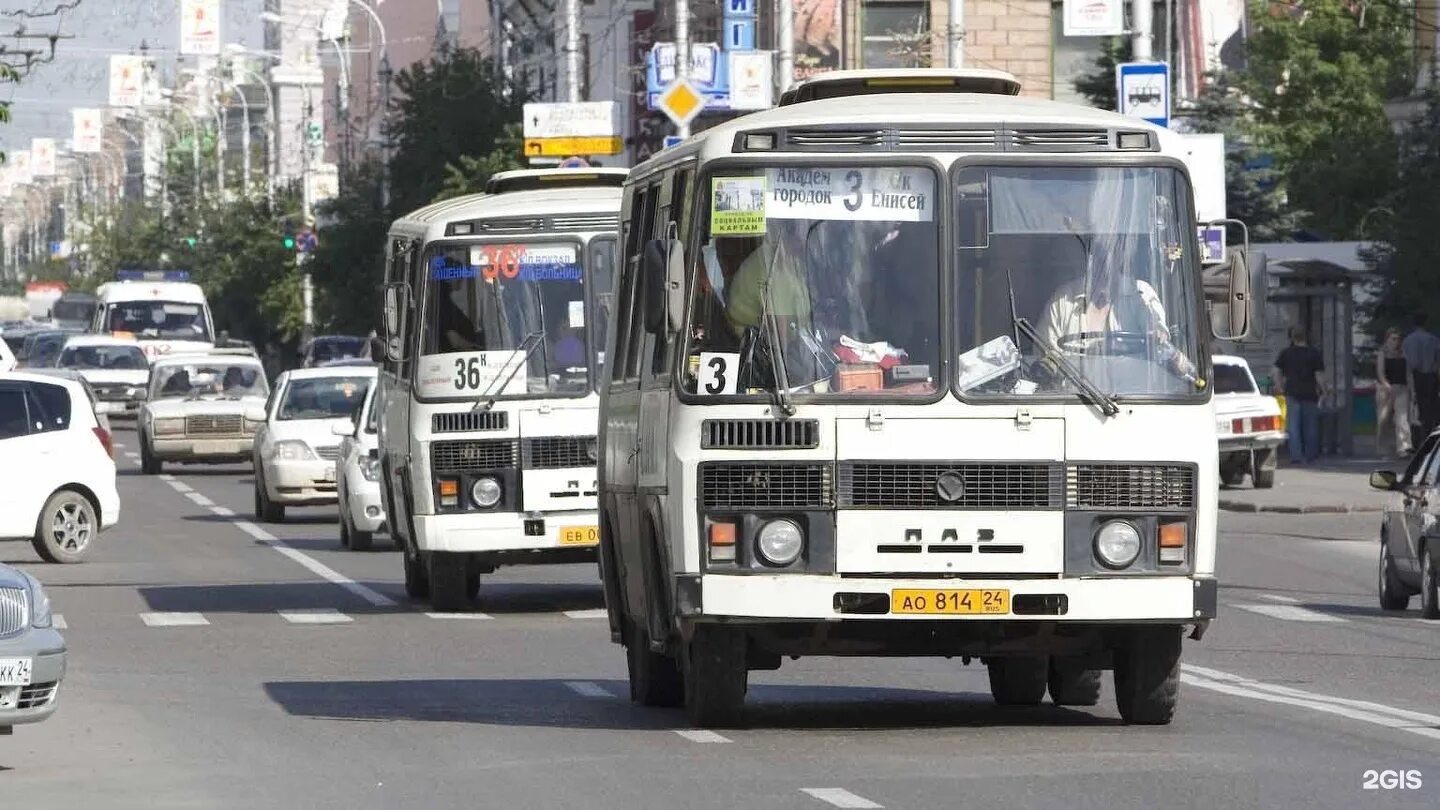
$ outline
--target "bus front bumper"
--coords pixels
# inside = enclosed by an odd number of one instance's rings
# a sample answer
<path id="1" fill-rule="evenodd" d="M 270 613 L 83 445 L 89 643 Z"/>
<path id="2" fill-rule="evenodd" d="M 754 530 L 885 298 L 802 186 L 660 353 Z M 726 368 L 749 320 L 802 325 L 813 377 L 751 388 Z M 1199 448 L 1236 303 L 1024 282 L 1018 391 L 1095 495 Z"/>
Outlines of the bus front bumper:
<path id="1" fill-rule="evenodd" d="M 475 552 L 594 548 L 598 543 L 598 515 L 596 511 L 572 511 L 568 512 L 547 512 L 534 517 L 521 513 L 466 513 L 435 515 L 414 515 L 414 522 L 417 544 L 421 550 L 433 552 Z"/>
<path id="2" fill-rule="evenodd" d="M 1217 602 L 1217 581 L 1209 576 L 1106 577 L 1020 580 L 982 580 L 875 578 L 858 579 L 819 575 L 753 575 L 706 574 L 677 576 L 676 604 L 681 615 L 694 620 L 822 621 L 827 620 L 1037 620 L 1071 622 L 1145 623 L 1150 622 L 1195 623 L 1215 618 Z M 932 602 L 940 591 L 951 601 L 957 591 L 1006 591 L 1007 610 L 1002 613 L 912 613 L 893 610 L 905 590 L 913 597 L 928 596 Z"/>

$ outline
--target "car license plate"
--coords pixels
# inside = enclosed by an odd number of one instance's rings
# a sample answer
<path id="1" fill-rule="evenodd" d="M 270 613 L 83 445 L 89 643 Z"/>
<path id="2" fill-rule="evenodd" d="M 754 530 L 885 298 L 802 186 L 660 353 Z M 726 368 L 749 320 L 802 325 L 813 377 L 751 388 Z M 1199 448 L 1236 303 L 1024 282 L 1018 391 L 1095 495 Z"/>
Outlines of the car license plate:
<path id="1" fill-rule="evenodd" d="M 0 686 L 25 686 L 31 684 L 32 670 L 32 658 L 0 658 Z"/>
<path id="2" fill-rule="evenodd" d="M 952 590 L 918 589 L 899 589 L 891 592 L 891 612 L 897 614 L 925 614 L 964 615 L 983 614 L 992 615 L 1009 614 L 1010 592 L 1004 589 L 974 589 Z"/>
<path id="3" fill-rule="evenodd" d="M 217 455 L 226 454 L 234 452 L 234 448 L 231 442 L 221 441 L 197 441 L 192 443 L 192 452 L 197 455 Z"/>
<path id="4" fill-rule="evenodd" d="M 598 526 L 570 526 L 559 528 L 559 541 L 561 545 L 596 545 L 599 541 Z"/>

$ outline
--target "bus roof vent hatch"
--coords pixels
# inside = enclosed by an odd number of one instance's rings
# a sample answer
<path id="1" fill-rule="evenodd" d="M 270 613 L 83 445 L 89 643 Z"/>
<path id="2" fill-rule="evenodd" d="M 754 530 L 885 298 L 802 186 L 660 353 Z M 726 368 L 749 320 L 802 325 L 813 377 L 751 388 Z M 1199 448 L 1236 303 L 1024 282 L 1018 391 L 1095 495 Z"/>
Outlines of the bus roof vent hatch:
<path id="1" fill-rule="evenodd" d="M 966 93 L 1016 96 L 1021 90 L 1020 81 L 1008 72 L 988 69 L 958 69 L 914 68 L 904 69 L 830 71 L 805 81 L 782 94 L 778 106 L 787 106 L 817 100 L 864 95 L 914 92 L 927 93 Z"/>
<path id="2" fill-rule="evenodd" d="M 488 179 L 485 188 L 485 194 L 499 194 L 520 191 L 581 187 L 621 187 L 629 173 L 627 169 L 592 167 L 573 169 L 522 169 L 497 173 Z"/>

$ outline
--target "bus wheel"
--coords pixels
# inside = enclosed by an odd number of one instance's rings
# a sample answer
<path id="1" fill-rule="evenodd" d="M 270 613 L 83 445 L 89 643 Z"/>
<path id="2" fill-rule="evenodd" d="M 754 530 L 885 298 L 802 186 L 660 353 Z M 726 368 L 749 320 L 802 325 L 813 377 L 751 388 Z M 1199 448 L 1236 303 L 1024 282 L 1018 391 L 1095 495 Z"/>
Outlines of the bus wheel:
<path id="1" fill-rule="evenodd" d="M 428 576 L 432 606 L 438 612 L 459 612 L 469 605 L 466 557 L 462 554 L 431 552 L 428 556 Z"/>
<path id="2" fill-rule="evenodd" d="M 428 598 L 430 594 L 430 585 L 424 561 L 417 553 L 413 558 L 409 551 L 402 548 L 402 554 L 406 594 L 409 598 L 418 600 Z"/>
<path id="3" fill-rule="evenodd" d="M 685 705 L 690 723 L 697 727 L 728 727 L 736 723 L 743 708 L 748 682 L 745 635 L 731 628 L 715 625 L 699 625 L 687 646 L 684 676 Z"/>
<path id="4" fill-rule="evenodd" d="M 1122 648 L 1116 650 L 1113 677 L 1119 713 L 1126 723 L 1143 725 L 1166 725 L 1171 721 L 1178 698 L 1180 659 L 1182 638 L 1179 628 L 1168 626 L 1135 628 Z"/>
<path id="5" fill-rule="evenodd" d="M 1037 657 L 995 658 L 987 661 L 987 666 L 992 696 L 997 704 L 1004 706 L 1034 706 L 1039 704 L 1045 695 L 1049 670 L 1048 659 L 1042 655 Z"/>
<path id="6" fill-rule="evenodd" d="M 673 657 L 652 651 L 649 646 L 650 639 L 646 630 L 638 621 L 626 620 L 625 641 L 631 701 L 644 706 L 674 708 L 684 703 L 684 688 L 679 666 Z"/>
<path id="7" fill-rule="evenodd" d="M 1079 668 L 1061 658 L 1051 659 L 1048 678 L 1048 689 L 1052 702 L 1058 706 L 1095 706 L 1099 701 L 1101 686 L 1101 670 Z"/>

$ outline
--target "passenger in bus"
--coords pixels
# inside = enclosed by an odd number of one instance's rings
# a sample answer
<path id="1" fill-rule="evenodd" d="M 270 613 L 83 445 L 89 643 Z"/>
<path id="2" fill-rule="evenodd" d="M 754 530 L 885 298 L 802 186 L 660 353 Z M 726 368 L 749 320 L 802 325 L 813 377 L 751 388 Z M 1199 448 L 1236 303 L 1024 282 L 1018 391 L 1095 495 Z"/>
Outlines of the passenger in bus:
<path id="1" fill-rule="evenodd" d="M 802 220 L 771 220 L 767 221 L 767 236 L 742 263 L 735 275 L 727 281 L 725 298 L 727 319 L 737 335 L 749 328 L 762 326 L 762 316 L 768 304 L 783 334 L 794 325 L 810 324 L 811 303 L 806 270 L 806 222 Z"/>
<path id="2" fill-rule="evenodd" d="M 440 345 L 436 347 L 439 353 L 474 351 L 482 349 L 483 336 L 476 327 L 474 320 L 456 301 L 457 297 L 464 300 L 469 293 L 472 285 L 465 281 L 452 282 L 433 280 L 431 284 L 437 287 L 434 298 L 437 305 L 437 324 L 440 331 Z"/>
<path id="3" fill-rule="evenodd" d="M 556 370 L 585 367 L 586 363 L 584 339 L 580 336 L 580 329 L 570 326 L 568 318 L 568 309 L 556 308 L 558 314 L 552 316 L 550 326 L 545 333 L 552 345 L 552 363 Z"/>

